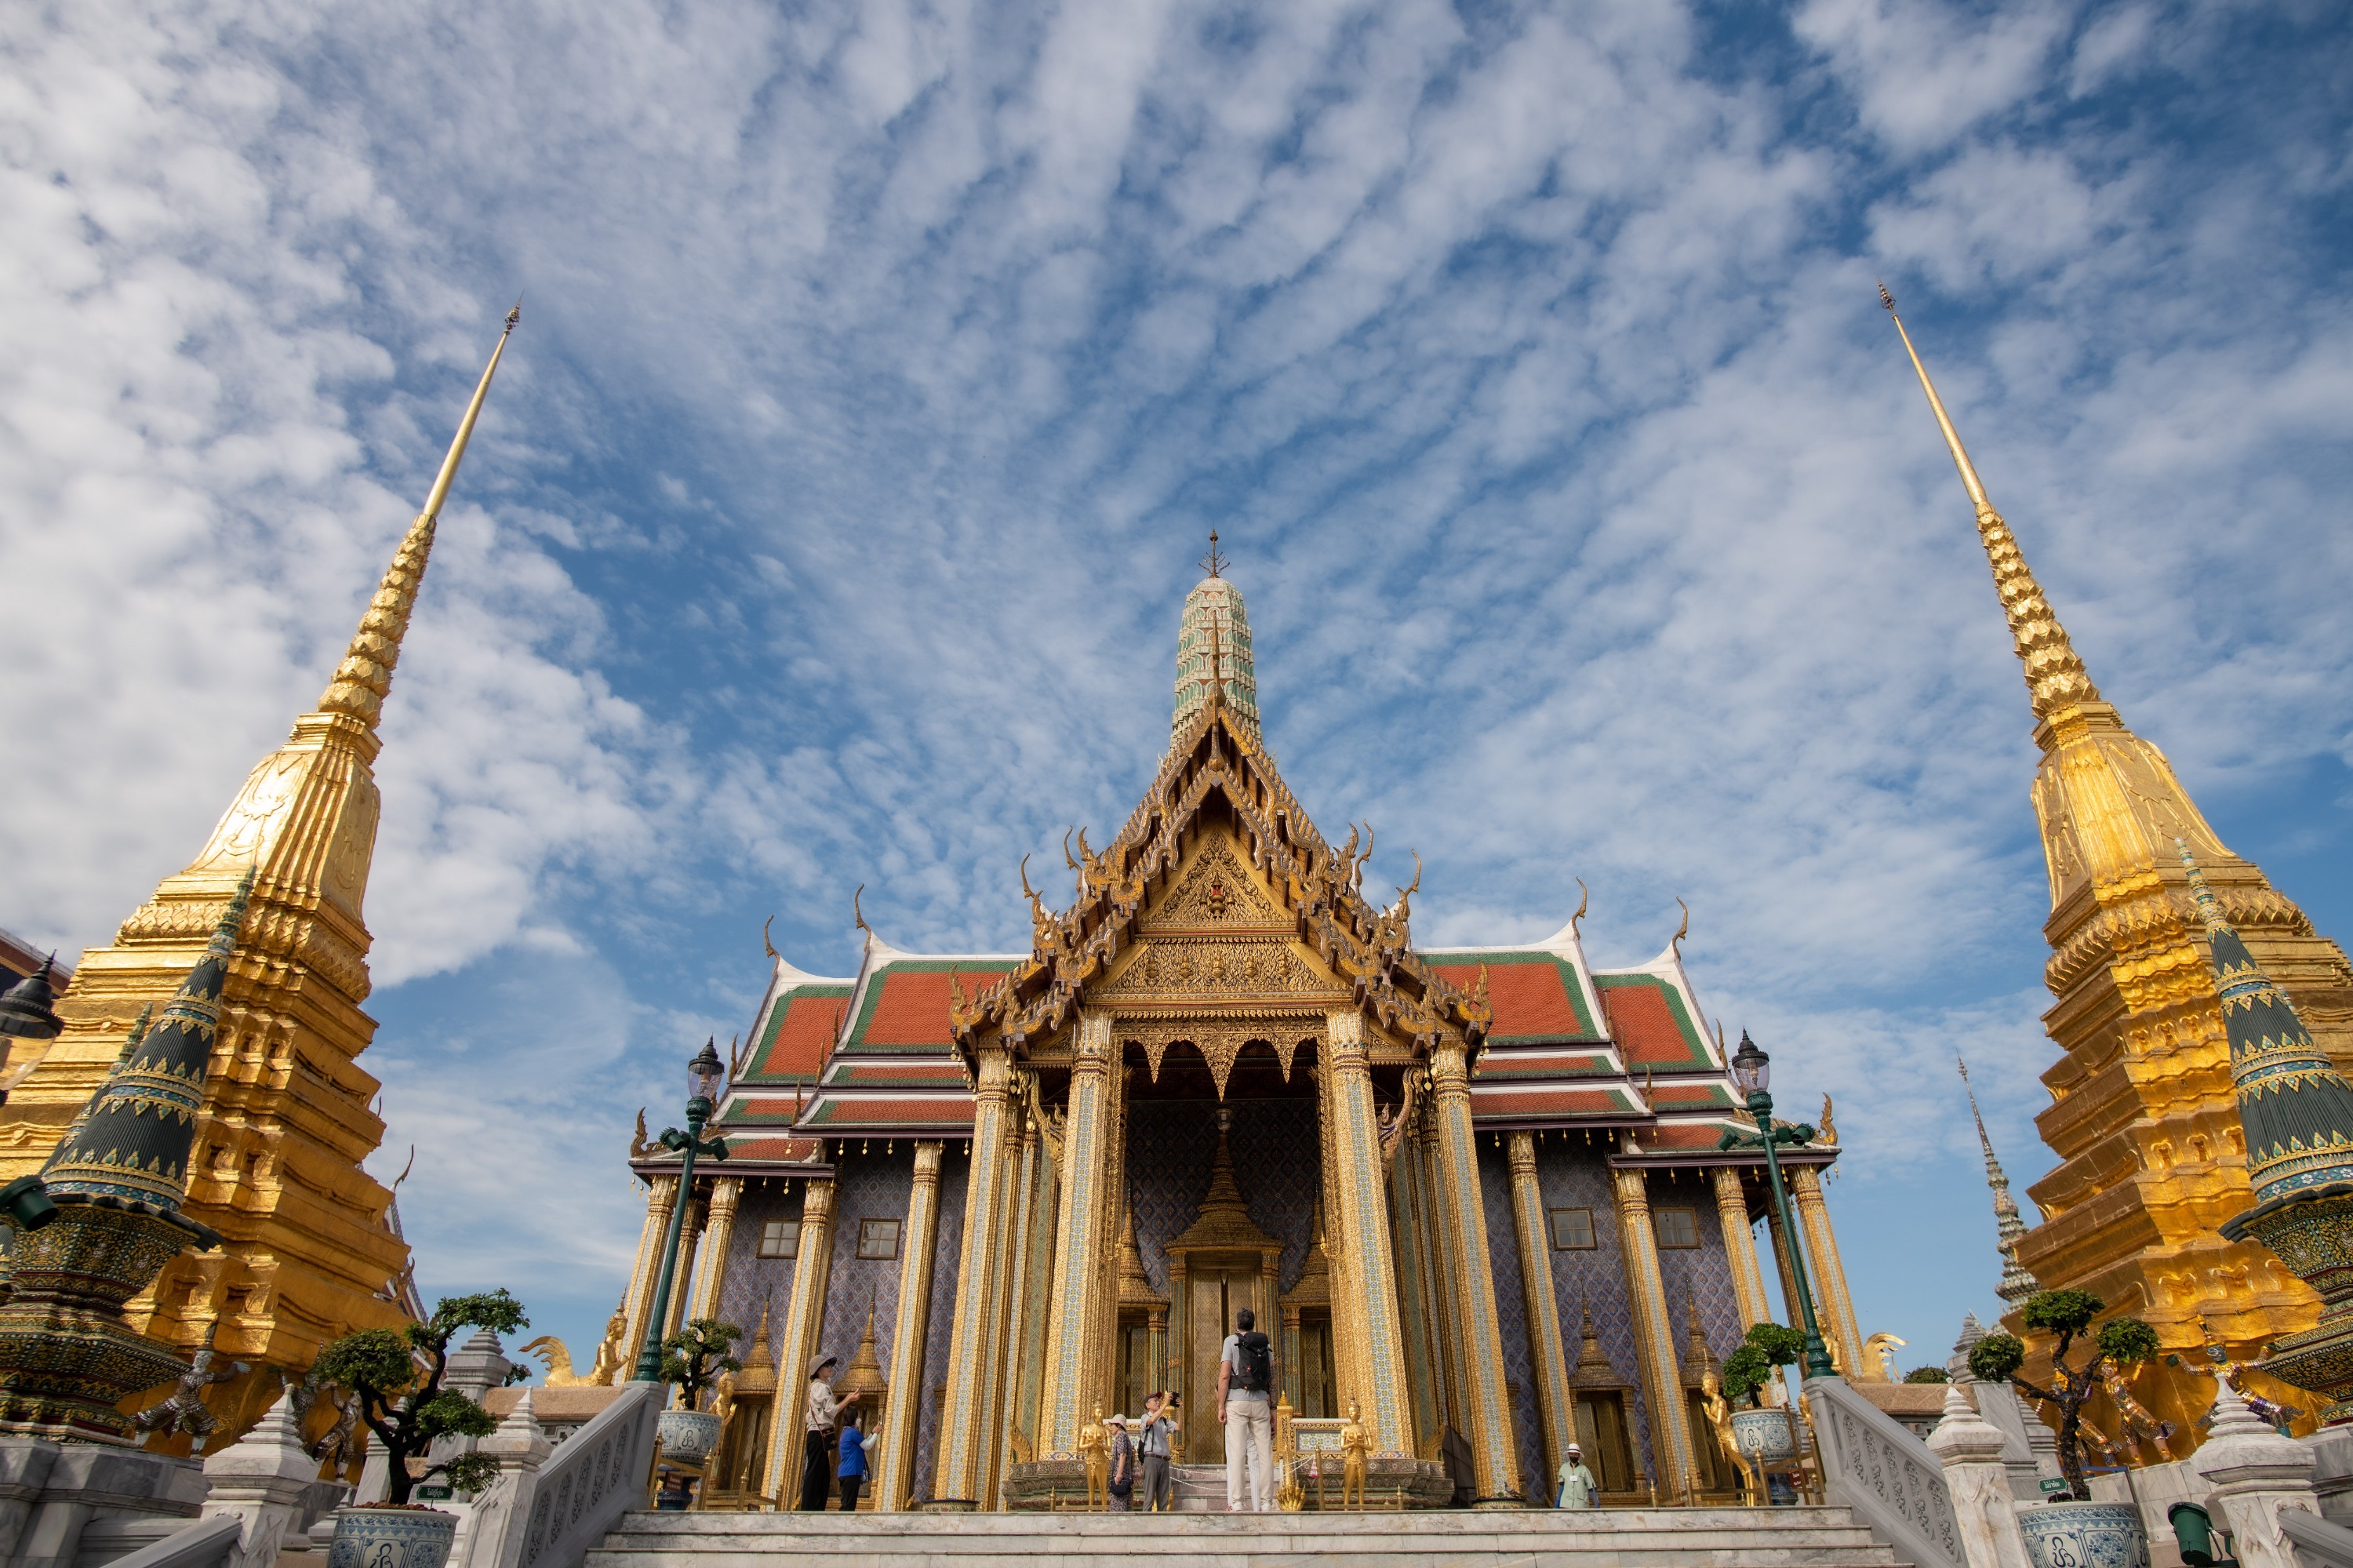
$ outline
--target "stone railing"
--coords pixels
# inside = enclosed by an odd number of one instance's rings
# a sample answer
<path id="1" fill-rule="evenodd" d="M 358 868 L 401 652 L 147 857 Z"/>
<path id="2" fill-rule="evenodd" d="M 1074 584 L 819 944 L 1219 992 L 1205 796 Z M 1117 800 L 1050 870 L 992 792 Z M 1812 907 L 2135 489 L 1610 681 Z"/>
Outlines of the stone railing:
<path id="1" fill-rule="evenodd" d="M 633 1383 L 557 1449 L 547 1443 L 533 1418 L 530 1399 L 522 1400 L 491 1436 L 481 1441 L 479 1450 L 501 1460 L 501 1478 L 476 1499 L 465 1549 L 465 1568 L 579 1568 L 587 1552 L 618 1525 L 624 1513 L 648 1507 L 648 1487 L 653 1466 L 658 1418 L 669 1391 L 665 1384 Z"/>
<path id="2" fill-rule="evenodd" d="M 223 1568 L 237 1551 L 243 1528 L 235 1517 L 211 1517 L 187 1523 L 165 1537 L 116 1560 L 109 1568 Z"/>
<path id="3" fill-rule="evenodd" d="M 1839 1378 L 1811 1378 L 1802 1387 L 1812 1418 L 1828 1502 L 1849 1508 L 1881 1540 L 1920 1568 L 1968 1568 L 1968 1561 L 1941 1463 L 1926 1443 Z"/>

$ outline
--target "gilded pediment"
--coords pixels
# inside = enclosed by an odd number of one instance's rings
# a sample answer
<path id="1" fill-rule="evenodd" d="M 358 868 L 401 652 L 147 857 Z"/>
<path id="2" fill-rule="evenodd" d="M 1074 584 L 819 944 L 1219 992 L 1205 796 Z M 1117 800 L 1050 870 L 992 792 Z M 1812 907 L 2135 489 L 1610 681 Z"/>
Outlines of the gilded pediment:
<path id="1" fill-rule="evenodd" d="M 1112 980 L 1090 990 L 1094 998 L 1173 1001 L 1336 991 L 1341 988 L 1299 956 L 1287 938 L 1160 938 L 1141 944 Z"/>
<path id="2" fill-rule="evenodd" d="M 1258 884 L 1224 839 L 1213 839 L 1197 852 L 1196 858 L 1161 901 L 1143 916 L 1142 926 L 1146 931 L 1155 927 L 1289 927 L 1293 920 Z"/>

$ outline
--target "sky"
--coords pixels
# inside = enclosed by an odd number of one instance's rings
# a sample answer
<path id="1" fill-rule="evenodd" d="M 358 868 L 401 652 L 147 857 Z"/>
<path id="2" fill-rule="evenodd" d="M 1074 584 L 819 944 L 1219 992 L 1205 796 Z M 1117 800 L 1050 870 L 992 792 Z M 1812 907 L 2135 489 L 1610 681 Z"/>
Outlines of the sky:
<path id="1" fill-rule="evenodd" d="M 674 1122 L 688 1055 L 748 1028 L 765 975 L 760 927 L 803 969 L 852 973 L 851 891 L 894 945 L 969 952 L 1026 946 L 1017 863 L 1124 819 L 1165 745 L 1178 609 L 1214 526 L 1250 607 L 1268 741 L 1324 827 L 1377 825 L 1370 886 L 1427 866 L 1414 928 L 1430 945 L 1540 939 L 1592 892 L 1584 938 L 1598 965 L 1648 960 L 1692 910 L 1684 952 L 1704 1011 L 1772 1051 L 1783 1107 L 1809 1118 L 1829 1092 L 1847 1149 L 1830 1194 L 1862 1328 L 1905 1337 L 1904 1367 L 1943 1359 L 1965 1311 L 1994 1311 L 1993 1223 L 1953 1057 L 1964 1052 L 2021 1194 L 2041 1174 L 2046 886 L 2031 807 L 2031 716 L 1966 503 L 1873 286 L 1892 287 L 1993 493 L 2105 694 L 2169 756 L 2221 836 L 2336 936 L 2353 934 L 2353 619 L 2344 615 L 2353 418 L 2353 36 L 2330 5 L 1909 3 L 1008 4 L 598 0 L 88 0 L 0 8 L 0 926 L 70 950 L 95 944 L 198 848 L 250 767 L 314 701 L 421 495 L 509 304 L 524 313 L 448 508 L 385 715 L 382 828 L 368 902 L 386 1145 L 426 1295 L 507 1285 L 584 1360 L 624 1281 L 643 1209 L 621 1160 L 635 1112 Z"/>

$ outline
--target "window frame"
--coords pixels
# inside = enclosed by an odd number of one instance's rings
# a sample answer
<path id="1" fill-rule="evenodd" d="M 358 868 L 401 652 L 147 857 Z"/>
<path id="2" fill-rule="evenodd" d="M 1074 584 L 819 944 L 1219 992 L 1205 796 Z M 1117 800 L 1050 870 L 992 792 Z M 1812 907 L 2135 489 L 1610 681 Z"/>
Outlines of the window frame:
<path id="1" fill-rule="evenodd" d="M 901 1256 L 903 1225 L 900 1219 L 892 1216 L 860 1219 L 853 1258 L 867 1261 L 895 1261 Z M 889 1251 L 871 1250 L 871 1238 L 881 1234 L 880 1227 L 888 1227 Z"/>
<path id="2" fill-rule="evenodd" d="M 798 1217 L 765 1220 L 754 1256 L 763 1259 L 789 1260 L 797 1258 L 802 1222 Z"/>
<path id="3" fill-rule="evenodd" d="M 1701 1245 L 1698 1211 L 1694 1206 L 1669 1205 L 1654 1208 L 1652 1212 L 1654 1234 L 1660 1250 L 1698 1250 Z M 1665 1225 L 1661 1223 L 1667 1214 L 1682 1215 L 1689 1224 L 1689 1240 L 1670 1241 L 1667 1237 Z"/>
<path id="4" fill-rule="evenodd" d="M 1547 1229 L 1553 1251 L 1586 1251 L 1598 1249 L 1599 1233 L 1594 1221 L 1594 1211 L 1588 1208 L 1565 1206 L 1546 1210 Z M 1561 1238 L 1560 1224 L 1563 1217 L 1573 1214 L 1583 1215 L 1584 1239 L 1581 1243 L 1564 1242 Z"/>

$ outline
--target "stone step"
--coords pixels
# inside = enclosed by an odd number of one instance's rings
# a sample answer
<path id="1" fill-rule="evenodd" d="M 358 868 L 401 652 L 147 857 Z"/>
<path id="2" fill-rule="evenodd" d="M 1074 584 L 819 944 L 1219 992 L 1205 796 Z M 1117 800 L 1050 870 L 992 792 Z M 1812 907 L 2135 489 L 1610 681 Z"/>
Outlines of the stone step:
<path id="1" fill-rule="evenodd" d="M 1586 1512 L 1446 1511 L 1240 1515 L 1213 1512 L 1172 1514 L 634 1514 L 587 1557 L 586 1568 L 713 1568 L 712 1557 L 823 1557 L 827 1568 L 902 1568 L 911 1563 L 949 1568 L 1065 1568 L 1132 1558 L 1180 1560 L 1208 1568 L 1319 1568 L 1372 1555 L 1399 1568 L 1898 1568 L 1898 1560 L 1841 1509 L 1603 1510 Z"/>

